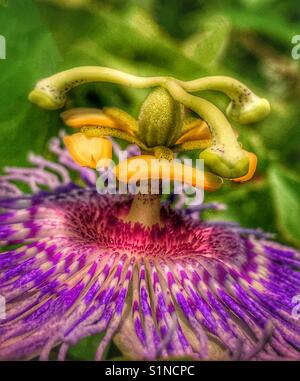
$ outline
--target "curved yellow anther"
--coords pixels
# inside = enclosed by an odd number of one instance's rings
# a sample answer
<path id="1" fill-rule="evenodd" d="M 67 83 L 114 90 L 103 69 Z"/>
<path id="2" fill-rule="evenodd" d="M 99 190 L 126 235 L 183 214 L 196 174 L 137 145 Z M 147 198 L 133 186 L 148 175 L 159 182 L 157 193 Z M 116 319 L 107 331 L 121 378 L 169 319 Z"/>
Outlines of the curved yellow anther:
<path id="1" fill-rule="evenodd" d="M 62 112 L 61 116 L 65 124 L 70 127 L 75 128 L 80 128 L 84 126 L 95 126 L 115 128 L 132 134 L 132 130 L 123 123 L 118 123 L 118 121 L 101 110 L 96 108 L 75 108 Z"/>
<path id="2" fill-rule="evenodd" d="M 156 159 L 155 156 L 149 155 L 142 155 L 140 156 L 136 156 L 122 162 L 114 168 L 114 173 L 118 180 L 127 183 L 134 183 L 138 181 L 153 179 L 153 180 L 162 179 L 177 181 L 210 191 L 214 191 L 218 189 L 223 185 L 223 179 L 209 172 L 204 172 L 204 173 L 197 169 L 180 163 L 176 161 L 160 160 Z"/>
<path id="3" fill-rule="evenodd" d="M 245 153 L 249 160 L 249 168 L 247 174 L 241 177 L 237 178 L 231 179 L 231 181 L 238 182 L 245 182 L 250 180 L 254 175 L 256 170 L 257 164 L 257 157 L 254 153 L 250 152 L 244 150 Z"/>
<path id="4" fill-rule="evenodd" d="M 182 135 L 176 142 L 176 144 L 181 144 L 188 141 L 203 140 L 207 140 L 211 139 L 212 136 L 209 128 L 206 122 L 202 120 L 199 119 L 198 122 L 195 127 L 194 127 L 187 132 Z"/>
<path id="5" fill-rule="evenodd" d="M 102 159 L 109 159 L 106 161 L 110 162 L 112 155 L 112 143 L 108 139 L 99 137 L 89 137 L 82 133 L 76 133 L 69 136 L 64 136 L 64 142 L 71 156 L 76 163 L 81 166 L 93 168 L 95 169 L 97 167 L 97 163 L 101 160 L 101 164 L 104 165 L 105 160 Z"/>
<path id="6" fill-rule="evenodd" d="M 94 108 L 76 108 L 70 109 L 65 111 L 60 115 L 66 125 L 73 128 L 79 128 L 85 125 L 98 126 L 112 127 L 116 127 L 116 122 L 111 118 L 105 115 L 101 110 Z"/>

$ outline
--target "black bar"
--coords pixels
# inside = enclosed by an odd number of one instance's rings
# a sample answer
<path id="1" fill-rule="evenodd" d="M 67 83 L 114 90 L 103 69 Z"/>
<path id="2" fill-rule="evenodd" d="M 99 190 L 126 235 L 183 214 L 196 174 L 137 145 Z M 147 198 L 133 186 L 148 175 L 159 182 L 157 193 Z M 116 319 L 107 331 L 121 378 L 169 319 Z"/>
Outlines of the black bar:
<path id="1" fill-rule="evenodd" d="M 274 372 L 279 377 L 285 377 L 292 372 L 296 375 L 300 375 L 300 362 L 295 361 L 261 362 L 233 362 L 229 361 L 223 362 L 193 361 L 113 361 L 93 362 L 69 361 L 67 362 L 0 362 L 0 376 L 4 374 L 11 377 L 17 373 L 19 377 L 24 377 L 27 371 L 31 378 L 34 376 L 43 381 L 44 375 L 48 377 L 53 376 L 54 381 L 64 372 L 68 377 L 68 380 L 71 375 L 81 376 L 84 381 L 88 381 L 87 377 L 90 372 L 97 376 L 97 380 L 106 377 L 125 377 L 132 380 L 144 378 L 163 377 L 180 377 L 184 376 L 194 378 L 203 379 L 208 376 L 211 378 L 218 376 L 232 380 L 236 379 L 242 381 L 245 376 L 250 377 L 255 381 L 261 372 Z"/>

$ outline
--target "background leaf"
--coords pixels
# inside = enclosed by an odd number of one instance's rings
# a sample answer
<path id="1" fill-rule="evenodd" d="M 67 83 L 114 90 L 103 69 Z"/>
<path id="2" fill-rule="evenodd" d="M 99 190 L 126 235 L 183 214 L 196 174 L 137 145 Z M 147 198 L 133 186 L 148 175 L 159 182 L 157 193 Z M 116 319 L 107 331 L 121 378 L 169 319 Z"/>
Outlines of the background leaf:
<path id="1" fill-rule="evenodd" d="M 27 95 L 37 80 L 54 72 L 60 57 L 55 43 L 40 17 L 37 7 L 32 1 L 10 0 L 6 6 L 0 7 L 0 22 L 1 34 L 6 38 L 6 60 L 0 60 L 0 83 L 1 91 L 0 114 L 1 148 L 0 166 L 26 163 L 26 155 L 29 150 L 41 152 L 57 118 L 57 114 L 46 113 L 30 103 L 27 99 Z"/>
<path id="2" fill-rule="evenodd" d="M 278 166 L 272 166 L 269 170 L 269 179 L 273 197 L 274 206 L 277 212 L 277 220 L 278 226 L 283 235 L 291 242 L 300 246 L 300 195 L 299 191 L 300 187 L 300 178 L 293 173 L 282 167 Z"/>
<path id="3" fill-rule="evenodd" d="M 195 34 L 186 40 L 183 45 L 183 49 L 187 56 L 191 57 L 199 62 L 204 66 L 207 67 L 216 65 L 220 60 L 225 52 L 229 37 L 231 28 L 229 20 L 227 18 L 220 15 L 216 15 L 205 21 L 202 26 L 203 31 Z"/>
<path id="4" fill-rule="evenodd" d="M 104 335 L 102 334 L 100 335 L 96 335 L 87 337 L 81 340 L 74 346 L 69 349 L 68 357 L 72 358 L 72 359 L 92 361 L 94 360 L 97 349 Z M 102 359 L 105 360 L 109 349 L 109 344 L 105 351 Z"/>

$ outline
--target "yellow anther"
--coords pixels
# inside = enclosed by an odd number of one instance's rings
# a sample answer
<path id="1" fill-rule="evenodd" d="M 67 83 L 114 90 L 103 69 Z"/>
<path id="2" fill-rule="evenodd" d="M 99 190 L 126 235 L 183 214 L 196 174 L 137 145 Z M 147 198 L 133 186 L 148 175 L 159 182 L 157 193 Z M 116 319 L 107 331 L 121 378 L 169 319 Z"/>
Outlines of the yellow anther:
<path id="1" fill-rule="evenodd" d="M 111 118 L 104 114 L 101 110 L 94 108 L 75 108 L 62 112 L 61 116 L 65 124 L 70 127 L 75 128 L 80 128 L 87 125 L 94 126 L 103 126 L 115 128 L 117 127 L 117 123 Z"/>
<path id="2" fill-rule="evenodd" d="M 81 166 L 93 168 L 97 168 L 97 163 L 101 160 L 102 165 L 104 163 L 103 159 L 111 160 L 112 156 L 112 142 L 105 138 L 95 137 L 89 137 L 82 133 L 76 133 L 69 136 L 64 136 L 64 142 L 71 156 L 76 163 Z"/>
<path id="3" fill-rule="evenodd" d="M 124 131 L 133 135 L 133 131 L 130 127 L 129 123 L 125 123 L 127 122 L 119 119 L 110 114 L 110 110 L 114 110 L 115 112 L 112 111 L 111 114 L 117 113 L 119 115 L 116 110 L 112 109 L 108 109 L 106 113 L 106 111 L 94 108 L 76 108 L 65 111 L 61 115 L 63 120 L 66 125 L 73 128 L 80 128 L 84 126 L 89 126 L 108 127 L 118 129 Z M 124 115 L 122 114 L 124 119 Z"/>
<path id="4" fill-rule="evenodd" d="M 197 122 L 192 122 L 195 126 L 191 129 L 187 130 L 189 131 L 185 133 L 176 141 L 176 144 L 181 144 L 185 142 L 199 140 L 207 140 L 211 139 L 211 133 L 207 124 L 205 121 L 199 119 Z"/>
<path id="5" fill-rule="evenodd" d="M 197 169 L 180 163 L 176 161 L 159 160 L 154 157 L 156 156 L 148 155 L 142 155 L 140 156 L 136 156 L 122 162 L 116 167 L 114 168 L 114 172 L 119 181 L 127 183 L 133 183 L 140 181 L 152 179 L 153 180 L 162 179 L 176 181 L 187 184 L 209 191 L 214 191 L 218 189 L 223 185 L 223 179 L 209 172 L 202 172 Z"/>
<path id="6" fill-rule="evenodd" d="M 250 180 L 254 175 L 256 170 L 257 164 L 257 156 L 253 153 L 246 151 L 244 151 L 249 160 L 249 168 L 247 174 L 241 177 L 232 179 L 231 180 L 235 182 L 245 182 Z"/>

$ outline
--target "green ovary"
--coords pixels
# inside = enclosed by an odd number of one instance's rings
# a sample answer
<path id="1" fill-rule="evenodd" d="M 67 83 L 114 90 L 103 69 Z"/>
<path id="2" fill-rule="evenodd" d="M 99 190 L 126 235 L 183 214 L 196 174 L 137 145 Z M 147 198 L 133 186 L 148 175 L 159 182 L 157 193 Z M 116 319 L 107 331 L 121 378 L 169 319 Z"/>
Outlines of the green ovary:
<path id="1" fill-rule="evenodd" d="M 170 146 L 175 143 L 180 135 L 183 117 L 183 107 L 179 102 L 175 101 L 166 89 L 162 88 L 157 88 L 147 97 L 142 106 L 138 121 L 138 136 L 148 147 L 163 146 Z"/>

